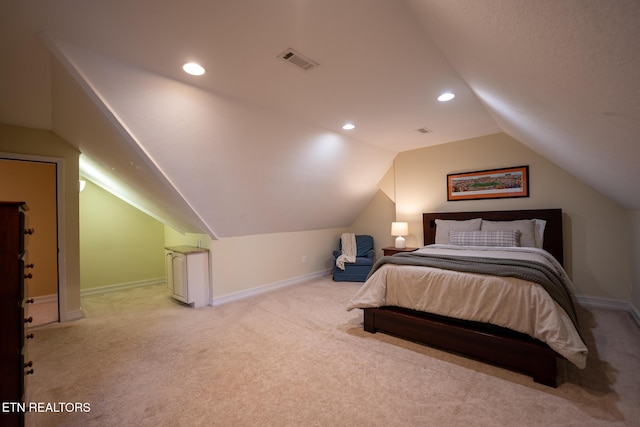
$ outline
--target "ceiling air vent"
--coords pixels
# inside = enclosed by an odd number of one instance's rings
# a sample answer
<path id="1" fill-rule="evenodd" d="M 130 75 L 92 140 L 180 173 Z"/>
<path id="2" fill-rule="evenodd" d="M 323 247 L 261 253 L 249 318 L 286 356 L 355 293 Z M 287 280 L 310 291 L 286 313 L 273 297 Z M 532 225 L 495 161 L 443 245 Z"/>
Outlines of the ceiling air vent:
<path id="1" fill-rule="evenodd" d="M 305 70 L 309 70 L 318 66 L 318 63 L 302 55 L 294 50 L 290 48 L 277 56 L 291 63 Z"/>
<path id="2" fill-rule="evenodd" d="M 418 132 L 425 134 L 433 133 L 433 130 L 429 129 L 425 127 L 421 127 L 423 128 L 417 129 Z"/>

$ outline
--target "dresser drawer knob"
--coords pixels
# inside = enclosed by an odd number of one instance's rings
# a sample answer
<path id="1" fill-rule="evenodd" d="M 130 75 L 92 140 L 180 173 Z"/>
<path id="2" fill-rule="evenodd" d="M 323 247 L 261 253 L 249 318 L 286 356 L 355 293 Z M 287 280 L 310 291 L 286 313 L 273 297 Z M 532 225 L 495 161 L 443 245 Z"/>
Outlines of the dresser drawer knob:
<path id="1" fill-rule="evenodd" d="M 27 367 L 31 367 L 33 366 L 33 362 L 31 361 L 26 362 L 28 363 L 24 363 L 24 367 L 27 368 Z"/>
<path id="2" fill-rule="evenodd" d="M 34 369 L 30 369 L 30 370 L 25 371 L 25 375 L 29 375 L 34 373 Z"/>
<path id="3" fill-rule="evenodd" d="M 25 234 L 30 235 L 32 235 L 35 231 L 35 229 L 33 228 L 27 228 L 29 229 L 25 229 Z"/>
<path id="4" fill-rule="evenodd" d="M 29 274 L 25 274 L 24 277 L 26 279 L 31 279 L 33 277 L 31 273 L 27 273 Z"/>
<path id="5" fill-rule="evenodd" d="M 30 264 L 26 264 L 25 267 L 26 268 L 34 268 L 34 263 L 28 263 Z"/>
<path id="6" fill-rule="evenodd" d="M 32 323 L 33 319 L 31 316 L 29 318 L 25 318 L 24 321 L 24 323 Z"/>
<path id="7" fill-rule="evenodd" d="M 26 339 L 32 339 L 34 338 L 34 334 L 32 333 L 26 335 Z"/>
<path id="8" fill-rule="evenodd" d="M 29 304 L 33 304 L 34 302 L 34 298 L 31 298 L 24 301 L 26 302 L 24 303 Z"/>

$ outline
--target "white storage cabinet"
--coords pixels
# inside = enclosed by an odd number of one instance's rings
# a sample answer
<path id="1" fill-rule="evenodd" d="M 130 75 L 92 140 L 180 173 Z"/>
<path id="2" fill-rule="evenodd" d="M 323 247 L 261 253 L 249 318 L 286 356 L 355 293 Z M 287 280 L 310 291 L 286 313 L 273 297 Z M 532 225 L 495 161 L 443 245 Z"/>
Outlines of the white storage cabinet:
<path id="1" fill-rule="evenodd" d="M 167 284 L 172 293 L 173 297 L 177 300 L 198 307 L 208 305 L 209 293 L 209 253 L 207 249 L 188 246 L 177 246 L 175 247 L 166 247 L 167 253 Z"/>

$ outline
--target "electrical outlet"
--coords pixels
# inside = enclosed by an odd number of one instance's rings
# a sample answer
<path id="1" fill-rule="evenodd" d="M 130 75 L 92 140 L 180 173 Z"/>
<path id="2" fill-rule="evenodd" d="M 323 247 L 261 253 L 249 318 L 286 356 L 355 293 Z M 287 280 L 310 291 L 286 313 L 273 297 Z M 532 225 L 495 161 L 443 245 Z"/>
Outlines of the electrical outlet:
<path id="1" fill-rule="evenodd" d="M 302 257 L 302 263 L 306 263 L 307 261 L 307 257 L 308 256 L 304 255 Z"/>

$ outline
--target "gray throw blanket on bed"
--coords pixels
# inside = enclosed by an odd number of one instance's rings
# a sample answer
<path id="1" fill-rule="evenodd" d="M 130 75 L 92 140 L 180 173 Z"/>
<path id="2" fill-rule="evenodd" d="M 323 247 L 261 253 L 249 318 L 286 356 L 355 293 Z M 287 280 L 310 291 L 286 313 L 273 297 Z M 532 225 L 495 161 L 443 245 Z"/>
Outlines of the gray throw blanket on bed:
<path id="1" fill-rule="evenodd" d="M 563 308 L 574 324 L 580 334 L 579 323 L 571 295 L 566 285 L 561 277 L 549 267 L 541 263 L 526 260 L 508 259 L 501 259 L 481 257 L 455 256 L 413 253 L 399 253 L 393 256 L 384 256 L 375 263 L 370 272 L 369 276 L 383 265 L 389 263 L 403 265 L 413 265 L 437 268 L 462 272 L 508 277 L 512 277 L 536 283 L 542 286 L 557 303 Z"/>

